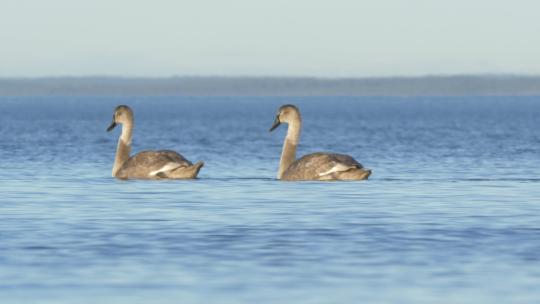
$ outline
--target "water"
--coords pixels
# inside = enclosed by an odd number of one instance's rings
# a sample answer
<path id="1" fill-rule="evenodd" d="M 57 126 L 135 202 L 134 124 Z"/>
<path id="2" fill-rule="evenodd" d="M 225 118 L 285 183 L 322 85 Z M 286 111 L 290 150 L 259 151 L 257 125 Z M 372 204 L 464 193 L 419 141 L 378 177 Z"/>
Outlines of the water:
<path id="1" fill-rule="evenodd" d="M 231 98 L 5 98 L 0 98 L 0 296 L 2 303 L 382 303 L 536 303 L 540 302 L 540 102 L 534 97 L 384 98 Z M 374 172 L 368 182 L 280 182 L 275 180 L 285 127 L 268 134 L 279 104 L 296 103 L 302 111 L 304 123 L 299 155 L 323 150 L 350 154 Z M 135 112 L 134 152 L 157 148 L 175 149 L 192 161 L 206 161 L 197 181 L 117 181 L 109 176 L 119 130 L 105 132 L 116 104 L 130 104 Z"/>

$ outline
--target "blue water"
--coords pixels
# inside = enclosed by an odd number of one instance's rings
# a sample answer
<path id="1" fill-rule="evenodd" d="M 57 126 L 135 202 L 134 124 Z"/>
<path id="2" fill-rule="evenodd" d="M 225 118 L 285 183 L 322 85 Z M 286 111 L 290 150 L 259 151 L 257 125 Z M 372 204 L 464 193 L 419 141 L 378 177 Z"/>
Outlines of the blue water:
<path id="1" fill-rule="evenodd" d="M 318 98 L 174 97 L 168 98 L 0 98 L 0 303 L 399 303 L 540 303 L 540 97 L 358 98 L 324 97 Z M 280 182 L 275 180 L 285 128 L 268 133 L 279 104 L 296 103 L 302 110 L 304 125 L 298 154 L 325 151 L 348 153 L 374 172 L 368 182 Z M 192 161 L 205 160 L 199 181 L 116 181 L 110 175 L 119 130 L 105 132 L 117 104 L 130 104 L 135 111 L 134 152 L 155 148 L 176 150 Z"/>

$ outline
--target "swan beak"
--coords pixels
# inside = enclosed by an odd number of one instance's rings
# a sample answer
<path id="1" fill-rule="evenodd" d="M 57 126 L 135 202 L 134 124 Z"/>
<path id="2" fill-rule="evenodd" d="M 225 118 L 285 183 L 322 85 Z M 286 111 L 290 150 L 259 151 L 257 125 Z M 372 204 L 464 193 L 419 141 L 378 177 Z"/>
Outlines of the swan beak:
<path id="1" fill-rule="evenodd" d="M 278 127 L 281 123 L 279 119 L 279 116 L 277 116 L 276 119 L 275 119 L 273 124 L 269 131 L 270 132 L 271 132 Z"/>
<path id="2" fill-rule="evenodd" d="M 107 132 L 109 132 L 116 127 L 117 124 L 114 120 L 108 128 L 107 127 Z"/>

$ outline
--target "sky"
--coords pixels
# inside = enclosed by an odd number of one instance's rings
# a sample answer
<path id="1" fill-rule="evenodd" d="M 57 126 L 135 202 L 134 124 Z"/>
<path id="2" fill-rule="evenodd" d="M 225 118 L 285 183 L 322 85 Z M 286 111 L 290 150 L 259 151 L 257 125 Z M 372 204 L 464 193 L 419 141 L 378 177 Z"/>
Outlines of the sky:
<path id="1" fill-rule="evenodd" d="M 130 0 L 0 0 L 0 77 L 94 76 L 155 77 L 182 76 L 303 76 L 326 77 L 371 77 L 473 74 L 540 74 L 540 0 L 375 0 L 371 1 L 357 0 Z"/>

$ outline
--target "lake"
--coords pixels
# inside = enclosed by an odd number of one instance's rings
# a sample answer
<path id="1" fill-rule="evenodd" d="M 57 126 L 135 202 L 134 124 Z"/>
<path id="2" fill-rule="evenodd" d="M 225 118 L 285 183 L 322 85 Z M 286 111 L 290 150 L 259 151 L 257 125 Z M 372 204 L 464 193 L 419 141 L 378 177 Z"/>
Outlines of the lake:
<path id="1" fill-rule="evenodd" d="M 105 97 L 0 97 L 0 296 L 3 303 L 414 303 L 540 303 L 540 97 L 136 97 L 125 98 Z M 293 103 L 300 108 L 304 123 L 297 155 L 323 151 L 347 153 L 374 172 L 367 182 L 282 182 L 275 179 L 286 127 L 268 132 L 280 104 Z M 196 181 L 119 181 L 110 176 L 120 128 L 106 132 L 116 105 L 129 104 L 135 112 L 133 152 L 151 149 L 173 149 L 192 161 L 206 161 Z"/>

